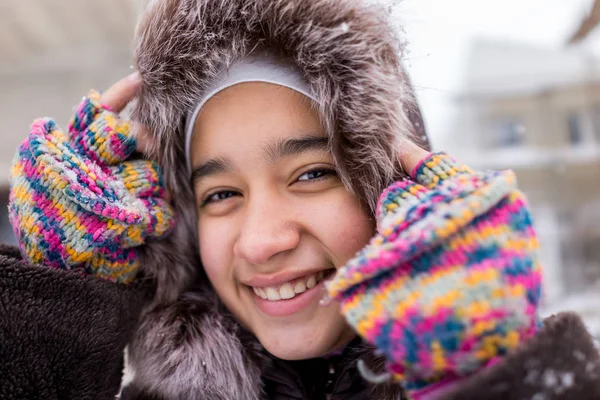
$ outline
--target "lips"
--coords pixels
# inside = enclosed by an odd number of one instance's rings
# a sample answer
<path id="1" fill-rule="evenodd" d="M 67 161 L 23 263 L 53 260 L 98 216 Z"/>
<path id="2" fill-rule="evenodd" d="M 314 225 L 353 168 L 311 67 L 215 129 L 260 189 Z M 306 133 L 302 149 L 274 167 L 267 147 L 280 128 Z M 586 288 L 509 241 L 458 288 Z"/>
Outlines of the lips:
<path id="1" fill-rule="evenodd" d="M 249 286 L 253 294 L 253 297 L 258 308 L 265 314 L 278 317 L 287 316 L 298 312 L 314 302 L 317 302 L 324 294 L 323 282 L 335 273 L 335 269 L 316 272 L 278 284 L 274 284 L 269 286 Z"/>
<path id="2" fill-rule="evenodd" d="M 258 287 L 252 287 L 255 294 L 264 300 L 274 301 L 287 300 L 291 299 L 307 290 L 313 289 L 318 283 L 322 281 L 325 275 L 325 271 L 319 271 L 321 272 L 311 274 L 283 284 L 278 286 Z"/>

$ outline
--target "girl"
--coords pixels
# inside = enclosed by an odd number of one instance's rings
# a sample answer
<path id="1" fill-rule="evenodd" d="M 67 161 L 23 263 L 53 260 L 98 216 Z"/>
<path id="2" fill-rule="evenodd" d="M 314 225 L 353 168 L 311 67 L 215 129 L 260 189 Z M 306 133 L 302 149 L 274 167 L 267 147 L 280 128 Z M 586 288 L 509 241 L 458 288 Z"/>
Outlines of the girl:
<path id="1" fill-rule="evenodd" d="M 419 115 L 398 55 L 401 49 L 384 12 L 371 5 L 345 0 L 161 0 L 151 3 L 140 22 L 136 40 L 136 73 L 100 95 L 93 92 L 82 101 L 66 135 L 50 120 L 38 120 L 17 153 L 12 173 L 10 216 L 22 250 L 2 248 L 0 276 L 2 309 L 0 393 L 6 398 L 112 398 L 118 390 L 125 344 L 133 374 L 121 394 L 125 399 L 401 399 L 407 395 L 416 399 L 518 399 L 599 398 L 598 355 L 579 317 L 566 313 L 541 322 L 537 315 L 540 273 L 536 241 L 527 209 L 511 171 L 476 173 L 442 153 L 430 154 L 416 145 Z M 133 124 L 120 119 L 117 114 L 135 97 Z M 136 147 L 157 163 L 135 155 Z"/>

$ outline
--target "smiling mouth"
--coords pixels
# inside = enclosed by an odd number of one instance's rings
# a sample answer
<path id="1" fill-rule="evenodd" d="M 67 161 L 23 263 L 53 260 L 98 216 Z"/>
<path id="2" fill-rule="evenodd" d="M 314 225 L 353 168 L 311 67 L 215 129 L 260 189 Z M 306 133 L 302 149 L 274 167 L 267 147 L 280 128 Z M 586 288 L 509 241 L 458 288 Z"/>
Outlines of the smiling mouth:
<path id="1" fill-rule="evenodd" d="M 317 286 L 321 282 L 329 278 L 335 273 L 335 268 L 315 273 L 287 282 L 281 285 L 269 287 L 251 287 L 255 294 L 255 295 L 264 300 L 273 301 L 289 300 Z"/>

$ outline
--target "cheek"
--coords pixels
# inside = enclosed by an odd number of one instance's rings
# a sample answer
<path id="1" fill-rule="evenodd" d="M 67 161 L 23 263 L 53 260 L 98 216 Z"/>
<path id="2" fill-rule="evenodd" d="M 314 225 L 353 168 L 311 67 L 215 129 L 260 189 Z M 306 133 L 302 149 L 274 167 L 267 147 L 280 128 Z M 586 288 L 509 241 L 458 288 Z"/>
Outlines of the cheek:
<path id="1" fill-rule="evenodd" d="M 199 245 L 200 255 L 203 267 L 209 279 L 218 292 L 227 291 L 227 282 L 231 282 L 230 278 L 232 273 L 227 267 L 231 265 L 230 258 L 231 251 L 227 249 L 228 243 L 227 231 L 223 229 L 223 224 L 204 224 L 199 221 L 198 225 Z"/>
<path id="2" fill-rule="evenodd" d="M 337 194 L 336 198 L 325 202 L 327 206 L 320 209 L 314 217 L 316 224 L 315 232 L 333 255 L 336 268 L 341 267 L 369 242 L 375 232 L 375 225 L 370 215 L 365 208 L 361 206 L 357 199 L 345 190 Z"/>

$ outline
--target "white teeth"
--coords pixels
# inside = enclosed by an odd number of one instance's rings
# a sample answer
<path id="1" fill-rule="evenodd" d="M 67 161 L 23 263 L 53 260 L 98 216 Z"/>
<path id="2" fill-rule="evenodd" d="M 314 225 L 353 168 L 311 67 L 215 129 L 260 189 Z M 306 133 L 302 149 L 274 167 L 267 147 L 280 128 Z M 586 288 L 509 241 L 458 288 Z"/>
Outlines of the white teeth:
<path id="1" fill-rule="evenodd" d="M 272 288 L 268 287 L 270 288 L 266 288 L 266 293 L 268 300 L 272 301 L 276 301 L 281 299 L 279 292 L 276 289 Z"/>
<path id="2" fill-rule="evenodd" d="M 284 299 L 290 299 L 294 297 L 295 296 L 295 292 L 291 284 L 289 283 L 284 283 L 279 289 L 279 293 L 281 298 Z"/>
<path id="3" fill-rule="evenodd" d="M 293 285 L 289 282 L 285 283 L 279 287 L 275 287 L 259 288 L 253 287 L 254 293 L 259 297 L 266 300 L 274 301 L 285 300 L 293 298 L 297 295 L 315 287 L 317 283 L 323 280 L 325 276 L 325 271 L 321 271 L 311 275 L 304 279 L 296 281 Z"/>
<path id="4" fill-rule="evenodd" d="M 303 293 L 306 289 L 306 285 L 304 281 L 300 281 L 296 283 L 294 287 L 294 292 L 297 294 Z"/>
<path id="5" fill-rule="evenodd" d="M 256 295 L 264 299 L 267 299 L 267 296 L 264 289 L 260 288 L 253 288 L 254 291 Z"/>

